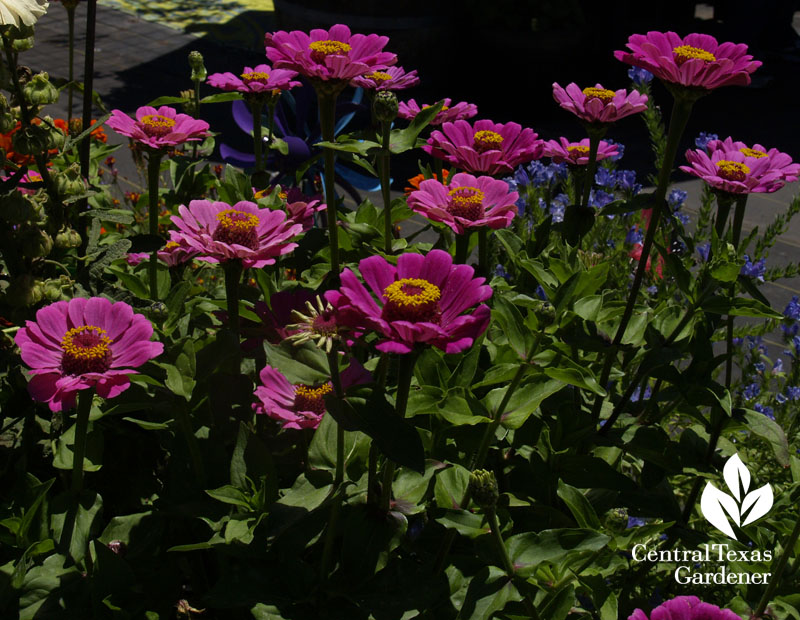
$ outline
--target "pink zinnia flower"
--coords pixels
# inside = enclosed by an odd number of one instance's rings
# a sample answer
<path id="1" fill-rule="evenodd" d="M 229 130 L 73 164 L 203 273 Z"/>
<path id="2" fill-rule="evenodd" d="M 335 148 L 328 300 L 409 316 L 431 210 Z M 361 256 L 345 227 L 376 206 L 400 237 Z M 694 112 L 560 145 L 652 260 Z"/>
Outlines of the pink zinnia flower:
<path id="1" fill-rule="evenodd" d="M 309 202 L 298 201 L 296 202 L 287 202 L 286 207 L 287 216 L 289 220 L 302 226 L 302 231 L 308 231 L 314 224 L 314 214 L 323 211 L 327 210 L 327 205 L 317 200 L 313 200 Z"/>
<path id="2" fill-rule="evenodd" d="M 382 51 L 389 39 L 385 36 L 356 34 L 352 35 L 348 26 L 338 23 L 329 30 L 315 29 L 308 33 L 301 31 L 267 33 L 265 37 L 266 54 L 276 67 L 290 69 L 310 78 L 324 81 L 335 80 L 346 81 L 395 64 L 397 59 L 395 54 Z"/>
<path id="3" fill-rule="evenodd" d="M 261 209 L 254 202 L 242 201 L 232 206 L 226 203 L 203 200 L 194 200 L 187 206 L 179 206 L 179 216 L 172 216 L 171 220 L 178 227 L 173 239 L 196 251 L 198 259 L 214 263 L 240 259 L 245 268 L 266 266 L 275 262 L 275 257 L 288 253 L 298 245 L 288 241 L 302 232 L 302 226 L 287 220 L 286 213 L 280 210 Z"/>
<path id="4" fill-rule="evenodd" d="M 428 153 L 446 161 L 470 173 L 481 173 L 493 175 L 511 172 L 520 164 L 542 157 L 543 142 L 533 130 L 528 128 L 523 129 L 519 124 L 511 122 L 505 124 L 484 120 L 477 121 L 472 125 L 464 120 L 442 124 L 442 131 L 435 130 L 422 148 Z"/>
<path id="5" fill-rule="evenodd" d="M 664 603 L 652 610 L 649 618 L 641 609 L 636 609 L 627 620 L 742 620 L 739 615 L 728 609 L 722 609 L 714 605 L 700 601 L 697 596 L 678 596 Z"/>
<path id="6" fill-rule="evenodd" d="M 416 70 L 406 73 L 402 67 L 389 67 L 384 70 L 377 70 L 351 80 L 351 85 L 355 87 L 361 87 L 371 91 L 392 91 L 405 89 L 418 85 L 420 81 Z"/>
<path id="7" fill-rule="evenodd" d="M 749 147 L 743 143 L 728 138 L 724 141 L 715 140 L 708 144 L 708 153 L 704 150 L 690 150 L 685 153 L 690 166 L 680 166 L 681 170 L 700 178 L 716 189 L 735 194 L 760 193 L 772 193 L 783 187 L 785 183 L 795 181 L 800 173 L 800 165 L 792 163 L 790 156 L 775 149 L 768 151 L 760 145 Z"/>
<path id="8" fill-rule="evenodd" d="M 551 157 L 555 163 L 566 163 L 574 165 L 586 165 L 589 163 L 590 145 L 590 139 L 586 138 L 578 142 L 571 142 L 562 136 L 558 141 L 554 140 L 547 141 L 544 146 L 544 156 Z M 601 140 L 599 143 L 596 161 L 600 161 L 618 154 L 618 148 L 616 144 L 611 143 Z"/>
<path id="9" fill-rule="evenodd" d="M 78 390 L 94 388 L 102 398 L 114 398 L 130 386 L 128 375 L 137 373 L 135 369 L 163 352 L 163 344 L 149 341 L 153 331 L 152 325 L 144 316 L 134 313 L 132 307 L 123 302 L 113 303 L 106 298 L 94 297 L 89 299 L 81 298 L 57 302 L 40 309 L 36 314 L 36 321 L 26 321 L 26 325 L 16 333 L 15 340 L 20 349 L 22 359 L 31 369 L 32 377 L 27 387 L 34 401 L 47 402 L 52 411 L 60 411 L 74 407 Z"/>
<path id="10" fill-rule="evenodd" d="M 642 94 L 635 90 L 629 92 L 624 89 L 614 91 L 606 89 L 599 83 L 592 87 L 587 87 L 582 90 L 574 83 L 570 83 L 566 88 L 562 88 L 558 83 L 553 83 L 553 95 L 555 100 L 563 108 L 571 112 L 583 120 L 590 123 L 612 123 L 624 117 L 644 111 L 647 107 L 647 95 Z"/>
<path id="11" fill-rule="evenodd" d="M 519 193 L 510 191 L 507 182 L 486 176 L 476 177 L 467 173 L 455 174 L 449 184 L 445 185 L 433 178 L 421 182 L 418 190 L 411 193 L 407 202 L 411 209 L 431 220 L 445 223 L 458 235 L 480 227 L 496 229 L 508 227 L 517 213 L 516 201 Z"/>
<path id="12" fill-rule="evenodd" d="M 190 261 L 199 253 L 182 240 L 178 234 L 174 231 L 170 231 L 170 239 L 157 253 L 158 259 L 162 261 L 169 267 L 174 267 Z"/>
<path id="13" fill-rule="evenodd" d="M 236 91 L 246 94 L 272 93 L 274 91 L 284 91 L 301 85 L 301 82 L 294 80 L 298 75 L 295 71 L 284 69 L 272 69 L 268 64 L 261 64 L 253 68 L 245 66 L 243 72 L 237 76 L 230 72 L 211 74 L 207 80 L 209 85 L 227 91 Z"/>
<path id="14" fill-rule="evenodd" d="M 135 120 L 120 110 L 114 110 L 106 124 L 118 133 L 131 138 L 140 143 L 153 149 L 162 149 L 166 147 L 175 146 L 190 141 L 197 141 L 207 137 L 209 126 L 207 122 L 195 119 L 189 115 L 177 113 L 175 109 L 163 105 L 157 109 L 150 106 L 141 106 L 136 112 Z"/>
<path id="15" fill-rule="evenodd" d="M 474 104 L 464 102 L 460 102 L 451 106 L 451 98 L 445 98 L 443 106 L 441 110 L 429 124 L 438 126 L 446 122 L 453 122 L 459 120 L 463 120 L 474 117 L 478 112 L 478 107 Z M 408 120 L 413 120 L 419 112 L 431 106 L 426 104 L 418 105 L 414 99 L 410 99 L 406 102 L 399 102 L 398 113 L 398 117 Z"/>
<path id="16" fill-rule="evenodd" d="M 137 266 L 143 262 L 149 260 L 150 254 L 146 252 L 134 252 L 126 254 L 126 261 L 128 265 L 133 266 Z"/>
<path id="17" fill-rule="evenodd" d="M 325 395 L 333 393 L 333 386 L 329 381 L 316 386 L 301 384 L 293 384 L 277 369 L 267 365 L 260 373 L 261 385 L 255 389 L 255 395 L 259 402 L 252 405 L 257 414 L 265 414 L 282 424 L 282 428 L 290 429 L 317 428 L 326 411 L 324 399 Z M 352 360 L 348 368 L 341 373 L 342 388 L 346 389 L 351 386 L 369 383 L 373 377 L 356 360 Z"/>
<path id="18" fill-rule="evenodd" d="M 650 31 L 646 35 L 636 34 L 630 36 L 626 46 L 632 51 L 614 51 L 614 57 L 626 63 L 646 69 L 665 82 L 689 87 L 709 90 L 728 85 L 748 85 L 750 81 L 750 74 L 763 64 L 747 53 L 747 46 L 743 44 L 724 43 L 720 45 L 714 37 L 704 34 L 694 33 L 682 38 L 674 32 L 664 32 Z"/>
<path id="19" fill-rule="evenodd" d="M 377 255 L 360 261 L 359 270 L 371 293 L 348 268 L 341 273 L 341 290 L 326 292 L 325 297 L 334 306 L 337 322 L 360 333 L 377 332 L 381 338 L 376 348 L 383 352 L 409 354 L 417 344 L 431 345 L 450 353 L 458 353 L 472 346 L 474 340 L 484 332 L 489 323 L 490 309 L 483 302 L 491 296 L 492 288 L 484 283 L 484 278 L 474 278 L 474 269 L 466 265 L 453 265 L 451 254 L 441 250 L 433 250 L 425 256 L 409 253 L 400 256 L 396 267 Z M 476 309 L 466 312 L 478 304 Z"/>

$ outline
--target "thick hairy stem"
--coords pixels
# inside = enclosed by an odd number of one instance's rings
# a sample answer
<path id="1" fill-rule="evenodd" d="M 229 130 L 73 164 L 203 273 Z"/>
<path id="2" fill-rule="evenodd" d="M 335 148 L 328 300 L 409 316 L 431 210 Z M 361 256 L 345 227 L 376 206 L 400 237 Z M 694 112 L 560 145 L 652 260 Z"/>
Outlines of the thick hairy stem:
<path id="1" fill-rule="evenodd" d="M 390 186 L 390 150 L 389 152 L 391 122 L 381 121 L 381 150 L 378 155 L 379 161 L 379 171 L 382 195 L 384 206 L 384 250 L 386 254 L 390 254 L 392 250 L 392 238 L 393 240 Z"/>
<path id="2" fill-rule="evenodd" d="M 335 189 L 335 150 L 328 148 L 324 148 L 325 193 L 327 208 L 331 272 L 334 278 L 338 281 L 340 271 L 338 237 L 338 213 Z M 318 91 L 320 121 L 323 141 L 333 142 L 335 138 L 335 110 L 337 94 L 325 94 Z"/>

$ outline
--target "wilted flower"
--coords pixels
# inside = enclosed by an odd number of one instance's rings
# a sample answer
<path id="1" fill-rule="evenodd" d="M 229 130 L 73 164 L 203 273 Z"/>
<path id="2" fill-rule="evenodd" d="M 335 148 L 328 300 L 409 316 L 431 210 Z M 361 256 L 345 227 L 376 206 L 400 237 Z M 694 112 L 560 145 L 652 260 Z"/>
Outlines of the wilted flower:
<path id="1" fill-rule="evenodd" d="M 305 302 L 306 310 L 305 314 L 297 310 L 292 311 L 293 318 L 296 322 L 288 327 L 293 332 L 288 338 L 296 344 L 311 341 L 318 347 L 330 352 L 339 334 L 339 330 L 333 306 L 327 302 L 323 302 L 322 297 L 316 296 L 316 305 L 309 300 Z"/>
<path id="2" fill-rule="evenodd" d="M 49 3 L 45 0 L 0 0 L 0 25 L 12 25 L 18 27 L 23 26 L 32 26 L 40 17 L 46 13 Z"/>
<path id="3" fill-rule="evenodd" d="M 47 403 L 53 412 L 71 408 L 75 405 L 77 391 L 94 388 L 102 398 L 114 398 L 130 386 L 129 374 L 136 374 L 135 368 L 163 353 L 162 343 L 149 341 L 153 331 L 152 325 L 144 316 L 134 313 L 132 307 L 123 302 L 113 303 L 106 298 L 94 297 L 89 299 L 79 298 L 57 302 L 41 309 L 36 314 L 36 321 L 26 321 L 26 326 L 17 332 L 15 340 L 20 349 L 22 359 L 31 369 L 32 378 L 27 387 L 34 400 Z"/>

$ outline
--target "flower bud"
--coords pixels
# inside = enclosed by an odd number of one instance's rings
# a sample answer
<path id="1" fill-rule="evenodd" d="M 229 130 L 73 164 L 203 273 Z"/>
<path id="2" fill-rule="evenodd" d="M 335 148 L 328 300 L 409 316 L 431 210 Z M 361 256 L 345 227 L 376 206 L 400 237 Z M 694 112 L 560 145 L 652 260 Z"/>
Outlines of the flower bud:
<path id="1" fill-rule="evenodd" d="M 55 247 L 59 249 L 70 249 L 79 247 L 81 244 L 81 237 L 78 232 L 71 228 L 64 228 L 55 236 Z"/>
<path id="2" fill-rule="evenodd" d="M 62 275 L 56 279 L 49 279 L 45 281 L 42 286 L 43 294 L 47 302 L 54 303 L 63 300 L 68 300 L 69 298 L 68 292 L 73 288 L 73 282 L 69 277 Z"/>
<path id="3" fill-rule="evenodd" d="M 191 71 L 191 80 L 195 82 L 201 82 L 207 80 L 207 71 L 204 65 L 204 60 L 202 54 L 197 51 L 191 51 L 188 56 L 189 64 Z"/>
<path id="4" fill-rule="evenodd" d="M 475 470 L 470 474 L 469 485 L 469 489 L 470 495 L 474 503 L 483 509 L 492 509 L 496 506 L 499 496 L 499 492 L 497 482 L 493 472 L 485 470 Z"/>
<path id="5" fill-rule="evenodd" d="M 18 307 L 25 307 L 35 305 L 42 301 L 44 296 L 43 287 L 40 281 L 36 280 L 32 274 L 23 274 L 12 279 L 6 291 L 6 299 L 10 305 Z"/>
<path id="6" fill-rule="evenodd" d="M 85 185 L 80 173 L 80 167 L 78 163 L 73 163 L 62 172 L 56 175 L 55 182 L 57 190 L 61 196 L 77 196 L 85 193 L 86 189 Z"/>
<path id="7" fill-rule="evenodd" d="M 376 119 L 380 122 L 391 122 L 396 119 L 398 112 L 398 102 L 397 97 L 393 91 L 380 91 L 376 93 L 373 103 L 373 112 Z"/>
<path id="8" fill-rule="evenodd" d="M 34 125 L 23 127 L 12 135 L 12 146 L 14 151 L 23 155 L 35 155 L 43 153 L 48 150 L 49 134 L 48 130 L 40 125 Z"/>
<path id="9" fill-rule="evenodd" d="M 45 257 L 50 254 L 53 247 L 53 239 L 46 232 L 35 226 L 26 226 L 19 231 L 18 236 L 20 243 L 23 256 L 30 259 L 34 258 Z"/>
<path id="10" fill-rule="evenodd" d="M 41 126 L 44 127 L 47 133 L 47 146 L 48 150 L 61 150 L 64 146 L 66 141 L 66 137 L 63 131 L 54 125 L 53 119 L 49 116 L 45 116 Z"/>
<path id="11" fill-rule="evenodd" d="M 162 302 L 153 302 L 147 310 L 147 315 L 150 320 L 156 322 L 161 322 L 165 320 L 169 315 L 169 311 L 166 305 Z"/>
<path id="12" fill-rule="evenodd" d="M 8 133 L 16 127 L 16 120 L 12 112 L 5 96 L 0 92 L 0 133 Z"/>
<path id="13" fill-rule="evenodd" d="M 49 77 L 46 72 L 42 72 L 33 76 L 31 80 L 24 85 L 23 92 L 26 100 L 35 105 L 40 106 L 52 104 L 58 101 L 59 95 L 58 91 L 49 81 Z"/>
<path id="14" fill-rule="evenodd" d="M 605 527 L 616 533 L 622 533 L 626 530 L 628 522 L 628 513 L 626 508 L 614 508 L 609 511 L 604 520 Z"/>
<path id="15" fill-rule="evenodd" d="M 537 319 L 539 328 L 545 328 L 551 325 L 555 320 L 555 309 L 548 301 L 538 300 L 538 302 L 533 309 Z"/>
<path id="16" fill-rule="evenodd" d="M 12 224 L 18 224 L 35 219 L 36 214 L 35 209 L 28 198 L 18 191 L 15 190 L 10 192 L 1 199 L 3 206 L 0 212 L 0 219 Z"/>
<path id="17" fill-rule="evenodd" d="M 194 92 L 191 90 L 184 90 L 179 93 L 180 97 L 185 100 L 181 105 L 184 113 L 194 117 L 197 112 L 197 108 L 196 103 L 194 97 Z"/>
<path id="18" fill-rule="evenodd" d="M 127 549 L 127 545 L 123 541 L 119 540 L 113 540 L 107 543 L 107 547 L 114 553 L 118 555 L 124 555 Z"/>

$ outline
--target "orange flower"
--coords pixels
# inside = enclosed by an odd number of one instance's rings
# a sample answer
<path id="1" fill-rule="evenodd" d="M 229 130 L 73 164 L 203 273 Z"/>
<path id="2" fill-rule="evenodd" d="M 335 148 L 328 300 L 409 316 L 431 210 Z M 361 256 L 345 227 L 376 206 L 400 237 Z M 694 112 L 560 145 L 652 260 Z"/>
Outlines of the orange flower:
<path id="1" fill-rule="evenodd" d="M 410 185 L 404 188 L 405 194 L 407 197 L 412 192 L 419 189 L 420 183 L 426 179 L 424 174 L 421 173 L 407 180 Z M 447 184 L 449 174 L 449 170 L 443 170 L 443 183 Z M 436 173 L 433 173 L 432 178 L 438 180 Z"/>

